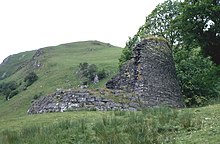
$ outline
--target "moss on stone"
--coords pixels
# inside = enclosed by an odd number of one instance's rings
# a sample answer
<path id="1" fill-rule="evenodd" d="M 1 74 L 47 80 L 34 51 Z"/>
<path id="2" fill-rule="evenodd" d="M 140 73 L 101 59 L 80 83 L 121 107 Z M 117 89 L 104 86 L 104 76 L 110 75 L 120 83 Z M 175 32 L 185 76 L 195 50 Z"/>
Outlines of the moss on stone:
<path id="1" fill-rule="evenodd" d="M 169 43 L 165 38 L 156 36 L 149 35 L 145 37 L 145 40 L 149 40 L 154 41 L 157 43 L 159 43 L 157 46 L 157 44 L 153 46 L 154 48 L 160 51 L 163 51 L 165 53 L 170 53 L 171 51 L 170 52 L 171 49 Z"/>
<path id="2" fill-rule="evenodd" d="M 157 42 L 164 42 L 168 43 L 168 42 L 165 38 L 151 35 L 147 35 L 144 39 L 151 40 L 155 40 Z"/>

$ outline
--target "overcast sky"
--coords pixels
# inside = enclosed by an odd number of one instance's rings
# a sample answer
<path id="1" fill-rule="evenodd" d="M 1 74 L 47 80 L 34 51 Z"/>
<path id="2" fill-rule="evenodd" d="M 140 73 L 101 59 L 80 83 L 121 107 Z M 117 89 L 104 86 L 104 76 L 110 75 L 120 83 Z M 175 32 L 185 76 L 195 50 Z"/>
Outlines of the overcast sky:
<path id="1" fill-rule="evenodd" d="M 141 25 L 144 24 L 145 18 L 155 7 L 158 4 L 165 0 L 0 0 L 0 64 L 3 59 L 10 55 L 25 51 L 32 50 L 48 46 L 52 46 L 64 43 L 79 41 L 96 40 L 108 43 L 117 46 L 124 47 L 129 36 L 133 36 Z"/>

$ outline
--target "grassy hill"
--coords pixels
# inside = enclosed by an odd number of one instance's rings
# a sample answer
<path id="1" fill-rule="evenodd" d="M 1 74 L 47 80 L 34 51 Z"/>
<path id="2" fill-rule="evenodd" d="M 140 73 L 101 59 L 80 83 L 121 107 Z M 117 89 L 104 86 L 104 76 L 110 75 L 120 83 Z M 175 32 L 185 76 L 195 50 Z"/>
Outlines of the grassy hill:
<path id="1" fill-rule="evenodd" d="M 199 108 L 183 109 L 170 109 L 165 107 L 153 109 L 149 109 L 137 112 L 130 112 L 112 111 L 106 112 L 88 111 L 84 111 L 30 115 L 26 113 L 35 95 L 46 95 L 53 92 L 58 88 L 68 89 L 69 88 L 76 88 L 80 85 L 80 81 L 76 74 L 79 63 L 86 62 L 90 64 L 96 64 L 100 69 L 104 68 L 109 74 L 107 78 L 101 81 L 96 85 L 91 85 L 90 88 L 104 87 L 107 80 L 118 72 L 118 59 L 121 54 L 122 49 L 108 44 L 96 41 L 87 41 L 85 42 L 78 42 L 49 47 L 34 51 L 25 52 L 10 56 L 4 63 L 0 65 L 0 76 L 7 72 L 5 78 L 0 79 L 0 83 L 12 81 L 16 81 L 19 85 L 20 93 L 7 101 L 0 95 L 0 143 L 8 144 L 39 143 L 45 144 L 52 143 L 111 143 L 115 144 L 126 143 L 176 143 L 180 144 L 197 143 L 212 144 L 219 143 L 220 139 L 220 117 L 219 104 Z M 39 77 L 36 82 L 25 90 L 22 90 L 24 83 L 24 77 L 33 70 Z"/>
<path id="2" fill-rule="evenodd" d="M 15 81 L 20 84 L 21 84 L 20 89 L 22 89 L 24 82 L 24 78 L 29 72 L 33 71 L 37 74 L 39 78 L 34 84 L 27 88 L 27 90 L 21 92 L 8 101 L 3 100 L 5 99 L 1 95 L 0 106 L 0 118 L 3 119 L 9 117 L 13 117 L 24 116 L 33 99 L 36 94 L 45 95 L 54 92 L 58 88 L 66 89 L 71 88 L 77 88 L 80 84 L 80 79 L 76 76 L 76 72 L 80 63 L 87 62 L 90 64 L 96 64 L 100 70 L 104 68 L 108 73 L 110 75 L 105 79 L 100 82 L 96 85 L 92 85 L 91 88 L 100 87 L 104 87 L 106 81 L 116 73 L 118 69 L 117 65 L 118 63 L 118 59 L 121 53 L 122 49 L 118 47 L 113 46 L 109 44 L 96 41 L 87 41 L 85 42 L 78 42 L 58 45 L 41 49 L 37 51 L 24 52 L 22 53 L 10 56 L 7 61 L 0 65 L 0 71 L 3 73 L 8 73 L 12 74 L 12 75 L 0 81 L 0 83 L 11 81 Z"/>
<path id="3" fill-rule="evenodd" d="M 36 51 L 31 51 L 27 52 L 23 52 L 18 54 L 12 55 L 8 57 L 4 60 L 2 64 L 0 64 L 0 80 L 4 79 L 5 78 L 10 76 L 18 71 L 23 67 L 24 67 L 27 62 L 30 61 Z"/>

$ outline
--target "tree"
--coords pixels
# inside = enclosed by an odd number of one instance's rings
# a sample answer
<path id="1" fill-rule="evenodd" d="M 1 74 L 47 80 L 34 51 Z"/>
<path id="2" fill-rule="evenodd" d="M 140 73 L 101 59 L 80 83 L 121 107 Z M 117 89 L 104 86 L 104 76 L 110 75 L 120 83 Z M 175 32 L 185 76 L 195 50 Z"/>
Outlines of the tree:
<path id="1" fill-rule="evenodd" d="M 204 58 L 204 57 L 201 52 L 201 48 L 190 48 L 184 47 L 180 49 L 175 49 L 174 55 L 174 59 L 176 64 L 176 70 L 179 81 L 182 89 L 182 93 L 184 97 L 186 105 L 189 106 L 194 106 L 198 105 L 201 106 L 205 104 L 210 98 L 214 98 L 218 96 L 219 94 L 218 90 L 220 90 L 217 84 L 220 80 L 219 76 L 217 75 L 220 71 L 220 69 L 211 61 L 209 57 Z"/>
<path id="2" fill-rule="evenodd" d="M 177 26 L 183 37 L 184 43 L 187 45 L 194 45 L 196 44 L 202 47 L 203 53 L 207 56 L 211 56 L 213 61 L 217 64 L 219 65 L 220 63 L 220 1 L 218 0 L 185 0 L 182 4 L 181 14 L 177 19 L 179 22 Z"/>
<path id="3" fill-rule="evenodd" d="M 167 0 L 164 3 L 157 5 L 155 9 L 146 18 L 145 24 L 140 27 L 137 33 L 133 37 L 129 37 L 129 39 L 126 43 L 126 45 L 119 60 L 119 68 L 121 67 L 123 63 L 132 58 L 133 52 L 132 54 L 132 50 L 139 41 L 151 35 L 165 38 L 173 49 L 174 45 L 176 48 L 180 42 L 181 44 L 181 38 L 180 33 L 176 27 L 174 21 L 176 17 L 180 14 L 180 9 L 181 3 L 178 1 Z"/>
<path id="4" fill-rule="evenodd" d="M 152 35 L 162 37 L 166 39 L 169 43 L 171 47 L 176 46 L 180 41 L 181 43 L 180 37 L 181 39 L 179 31 L 174 27 L 176 27 L 174 21 L 177 16 L 181 13 L 180 11 L 181 3 L 178 1 L 177 1 L 168 0 L 163 3 L 156 6 L 156 7 L 151 13 L 151 14 L 146 17 L 146 20 L 144 25 L 139 29 L 138 34 L 141 38 L 147 37 L 145 36 L 148 35 Z"/>

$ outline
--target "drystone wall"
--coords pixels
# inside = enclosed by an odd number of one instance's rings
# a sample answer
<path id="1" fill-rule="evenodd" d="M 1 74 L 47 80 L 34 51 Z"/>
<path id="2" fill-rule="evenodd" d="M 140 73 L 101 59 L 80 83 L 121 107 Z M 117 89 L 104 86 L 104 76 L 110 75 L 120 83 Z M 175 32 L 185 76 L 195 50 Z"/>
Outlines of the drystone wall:
<path id="1" fill-rule="evenodd" d="M 94 91 L 90 90 L 82 89 L 80 90 L 59 90 L 54 93 L 44 97 L 42 97 L 37 100 L 33 102 L 31 106 L 27 112 L 29 114 L 36 114 L 54 112 L 74 111 L 85 110 L 97 110 L 99 111 L 116 110 L 135 111 L 139 109 L 140 109 L 140 105 L 138 101 L 137 97 L 136 97 L 130 93 L 124 93 L 123 91 L 115 90 L 98 90 Z"/>
<path id="2" fill-rule="evenodd" d="M 133 58 L 124 65 L 122 67 L 119 74 L 106 83 L 106 87 L 110 89 L 117 89 L 124 90 L 128 92 L 134 92 L 139 98 L 142 103 L 142 107 L 149 107 L 161 105 L 165 105 L 173 107 L 182 107 L 184 106 L 180 88 L 176 75 L 175 66 L 172 55 L 172 51 L 166 41 L 155 39 L 146 39 L 141 42 L 137 44 L 133 50 L 133 54 L 134 54 Z"/>

